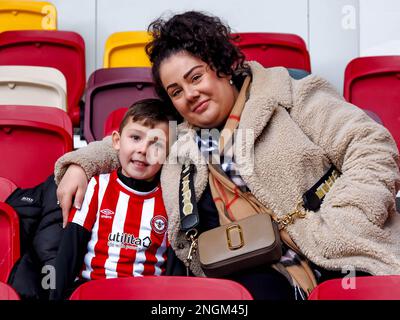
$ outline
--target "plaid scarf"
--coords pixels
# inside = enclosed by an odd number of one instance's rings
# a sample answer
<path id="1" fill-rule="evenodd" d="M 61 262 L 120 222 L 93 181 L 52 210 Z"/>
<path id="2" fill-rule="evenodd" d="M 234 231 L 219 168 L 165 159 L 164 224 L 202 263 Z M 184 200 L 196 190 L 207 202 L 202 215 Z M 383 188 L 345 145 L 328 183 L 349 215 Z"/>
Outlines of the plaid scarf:
<path id="1" fill-rule="evenodd" d="M 240 175 L 236 165 L 234 155 L 231 156 L 222 154 L 217 158 L 219 153 L 218 146 L 219 136 L 211 135 L 208 131 L 204 130 L 204 132 L 201 132 L 201 137 L 197 134 L 195 137 L 196 142 L 202 155 L 208 162 L 212 161 L 216 159 L 219 160 L 217 164 L 221 165 L 222 169 L 233 182 L 243 191 L 249 191 L 244 181 Z"/>

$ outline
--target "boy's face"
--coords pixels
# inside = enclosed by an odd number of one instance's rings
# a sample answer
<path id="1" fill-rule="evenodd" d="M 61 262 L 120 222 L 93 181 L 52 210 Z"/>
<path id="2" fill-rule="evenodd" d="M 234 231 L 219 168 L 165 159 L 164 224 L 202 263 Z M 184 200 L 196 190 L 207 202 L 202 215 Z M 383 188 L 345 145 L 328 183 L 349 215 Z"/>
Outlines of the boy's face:
<path id="1" fill-rule="evenodd" d="M 134 122 L 130 119 L 120 134 L 115 130 L 112 135 L 113 146 L 119 153 L 119 158 L 122 168 L 122 172 L 125 176 L 141 180 L 151 181 L 161 168 L 167 156 L 168 136 L 168 123 L 164 122 L 157 123 L 153 128 L 145 126 L 140 122 Z"/>

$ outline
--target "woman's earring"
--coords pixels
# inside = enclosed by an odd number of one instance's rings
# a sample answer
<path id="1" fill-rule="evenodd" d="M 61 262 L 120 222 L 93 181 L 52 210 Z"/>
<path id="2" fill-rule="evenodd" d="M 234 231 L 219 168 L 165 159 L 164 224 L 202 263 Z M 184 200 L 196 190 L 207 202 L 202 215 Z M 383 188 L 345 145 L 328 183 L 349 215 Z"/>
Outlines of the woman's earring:
<path id="1" fill-rule="evenodd" d="M 230 85 L 233 85 L 233 82 L 231 78 L 229 81 Z"/>

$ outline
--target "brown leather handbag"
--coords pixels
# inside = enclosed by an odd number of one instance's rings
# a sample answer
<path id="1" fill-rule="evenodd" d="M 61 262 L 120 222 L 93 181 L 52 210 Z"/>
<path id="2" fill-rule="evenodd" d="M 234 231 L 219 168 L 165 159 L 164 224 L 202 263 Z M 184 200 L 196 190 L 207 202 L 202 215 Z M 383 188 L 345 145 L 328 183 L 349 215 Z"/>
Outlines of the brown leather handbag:
<path id="1" fill-rule="evenodd" d="M 232 223 L 218 227 L 202 233 L 198 238 L 198 245 L 200 264 L 205 274 L 210 277 L 221 277 L 249 268 L 255 267 L 261 265 L 269 265 L 280 260 L 282 253 L 282 248 L 277 225 L 268 214 L 256 214 Z"/>

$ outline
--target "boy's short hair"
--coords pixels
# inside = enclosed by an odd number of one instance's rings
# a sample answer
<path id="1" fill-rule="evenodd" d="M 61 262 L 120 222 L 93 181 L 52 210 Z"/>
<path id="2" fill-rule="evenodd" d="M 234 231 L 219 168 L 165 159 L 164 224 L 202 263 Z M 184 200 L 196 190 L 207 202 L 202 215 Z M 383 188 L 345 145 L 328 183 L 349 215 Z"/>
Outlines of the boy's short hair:
<path id="1" fill-rule="evenodd" d="M 119 129 L 120 134 L 125 126 L 126 126 L 130 119 L 132 119 L 132 122 L 140 122 L 144 125 L 153 128 L 157 124 L 161 122 L 167 122 L 171 121 L 176 120 L 174 113 L 166 106 L 164 102 L 159 99 L 151 98 L 147 99 L 144 99 L 136 102 L 131 106 L 125 114 L 121 122 Z"/>

